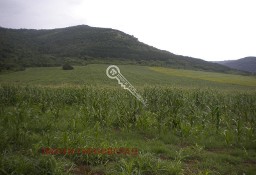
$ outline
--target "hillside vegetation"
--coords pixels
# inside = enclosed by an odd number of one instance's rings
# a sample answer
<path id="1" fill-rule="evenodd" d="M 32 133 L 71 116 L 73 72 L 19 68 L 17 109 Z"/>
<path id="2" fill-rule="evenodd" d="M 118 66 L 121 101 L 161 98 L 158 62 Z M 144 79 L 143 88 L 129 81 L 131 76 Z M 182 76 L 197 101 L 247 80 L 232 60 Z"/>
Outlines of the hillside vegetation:
<path id="1" fill-rule="evenodd" d="M 16 70 L 22 70 L 26 67 L 43 66 L 59 66 L 67 62 L 71 64 L 80 65 L 85 65 L 89 63 L 136 64 L 144 65 L 165 66 L 177 68 L 222 72 L 239 72 L 218 64 L 208 62 L 198 59 L 176 55 L 169 52 L 157 49 L 138 41 L 138 39 L 132 36 L 118 30 L 92 27 L 85 25 L 57 29 L 47 30 L 17 29 L 12 29 L 0 28 L 0 70 L 7 70 L 11 69 Z"/>
<path id="2" fill-rule="evenodd" d="M 256 73 L 256 57 L 246 57 L 241 59 L 235 60 L 221 61 L 215 62 L 221 64 L 234 69 L 245 71 L 253 73 Z"/>

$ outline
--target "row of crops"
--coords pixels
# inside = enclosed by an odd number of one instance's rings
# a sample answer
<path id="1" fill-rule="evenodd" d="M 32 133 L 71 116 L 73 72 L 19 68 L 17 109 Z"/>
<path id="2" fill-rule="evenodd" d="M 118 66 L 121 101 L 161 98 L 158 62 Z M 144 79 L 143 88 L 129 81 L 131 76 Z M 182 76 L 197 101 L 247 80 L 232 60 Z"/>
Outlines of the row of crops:
<path id="1" fill-rule="evenodd" d="M 237 147 L 245 149 L 256 149 L 256 92 L 224 92 L 219 90 L 203 89 L 191 89 L 187 90 L 174 88 L 152 87 L 145 88 L 140 90 L 142 96 L 146 99 L 147 103 L 146 107 L 138 101 L 130 94 L 122 89 L 85 87 L 77 88 L 54 88 L 25 86 L 16 86 L 6 85 L 0 87 L 0 137 L 1 165 L 2 171 L 6 173 L 17 172 L 24 172 L 21 164 L 9 161 L 19 159 L 23 156 L 34 157 L 38 154 L 40 148 L 45 147 L 53 148 L 59 147 L 63 148 L 67 147 L 76 148 L 87 146 L 116 147 L 135 146 L 125 142 L 120 142 L 106 141 L 106 138 L 111 140 L 113 136 L 106 131 L 121 131 L 145 133 L 157 135 L 172 135 L 185 140 L 189 140 L 194 143 L 206 146 L 210 146 L 215 143 L 222 146 L 229 147 Z M 71 160 L 80 161 L 86 164 L 95 165 L 105 164 L 109 161 L 115 161 L 119 158 L 107 155 L 93 155 L 89 157 L 74 155 L 68 155 L 67 158 Z M 43 158 L 36 165 L 40 167 L 38 171 L 33 169 L 36 161 L 32 161 L 29 170 L 39 173 L 51 172 L 57 167 L 56 163 L 49 163 L 49 159 Z M 147 154 L 147 150 L 140 149 L 140 154 L 143 156 Z M 65 169 L 64 164 L 58 168 L 61 170 Z M 19 171 L 16 167 L 20 167 Z"/>

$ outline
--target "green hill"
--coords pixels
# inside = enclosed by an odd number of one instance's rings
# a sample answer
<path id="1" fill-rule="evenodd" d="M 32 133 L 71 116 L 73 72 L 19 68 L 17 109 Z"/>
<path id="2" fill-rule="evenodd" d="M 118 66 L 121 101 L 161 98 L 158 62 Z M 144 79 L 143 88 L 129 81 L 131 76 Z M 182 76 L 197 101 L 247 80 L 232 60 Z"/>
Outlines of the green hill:
<path id="1" fill-rule="evenodd" d="M 7 69 L 23 69 L 23 67 L 42 66 L 58 66 L 66 62 L 76 65 L 84 65 L 90 63 L 101 63 L 124 64 L 133 64 L 161 66 L 176 68 L 222 72 L 236 72 L 235 70 L 215 63 L 212 63 L 198 59 L 176 55 L 169 52 L 158 49 L 138 41 L 138 39 L 133 36 L 129 35 L 117 30 L 111 29 L 91 27 L 86 25 L 77 26 L 57 29 L 45 30 L 19 29 L 12 29 L 0 28 L 0 70 Z"/>
<path id="2" fill-rule="evenodd" d="M 253 73 L 256 73 L 256 57 L 246 57 L 241 59 L 235 60 L 221 61 L 215 63 L 218 63 L 234 69 L 245 71 Z"/>

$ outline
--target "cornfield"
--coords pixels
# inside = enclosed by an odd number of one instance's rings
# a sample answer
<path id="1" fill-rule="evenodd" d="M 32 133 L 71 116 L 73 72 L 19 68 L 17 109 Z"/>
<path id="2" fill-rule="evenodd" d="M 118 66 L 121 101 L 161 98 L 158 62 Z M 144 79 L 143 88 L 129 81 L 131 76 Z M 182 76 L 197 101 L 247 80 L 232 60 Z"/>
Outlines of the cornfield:
<path id="1" fill-rule="evenodd" d="M 182 174 L 186 171 L 183 167 L 186 156 L 181 149 L 166 160 L 158 159 L 146 144 L 140 144 L 135 141 L 129 143 L 129 135 L 137 134 L 152 141 L 162 141 L 166 144 L 175 144 L 180 143 L 193 145 L 194 152 L 213 147 L 237 148 L 244 150 L 256 150 L 256 92 L 226 92 L 209 89 L 184 89 L 157 87 L 145 87 L 139 91 L 147 101 L 146 108 L 133 96 L 122 89 L 86 87 L 77 88 L 67 87 L 56 88 L 25 86 L 1 85 L 0 90 L 0 129 L 1 173 L 12 174 L 76 174 L 73 169 L 76 165 L 81 164 L 88 166 L 107 166 L 111 162 L 115 162 L 113 166 L 108 167 L 105 173 L 110 174 Z M 71 155 L 45 156 L 41 154 L 40 149 L 44 147 L 53 148 L 111 147 L 139 147 L 139 157 L 127 157 L 107 155 Z M 206 170 L 202 173 L 207 174 Z"/>

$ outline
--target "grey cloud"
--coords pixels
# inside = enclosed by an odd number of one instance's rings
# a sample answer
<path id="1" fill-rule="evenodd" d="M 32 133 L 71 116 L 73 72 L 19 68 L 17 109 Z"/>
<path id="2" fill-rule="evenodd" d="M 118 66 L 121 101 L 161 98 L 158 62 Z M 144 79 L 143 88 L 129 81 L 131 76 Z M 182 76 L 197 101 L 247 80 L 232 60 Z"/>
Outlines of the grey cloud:
<path id="1" fill-rule="evenodd" d="M 27 0 L 23 1 L 17 0 L 0 0 L 0 26 L 4 27 L 15 28 L 54 28 L 58 26 L 64 27 L 70 25 L 68 24 L 74 25 L 79 24 L 80 21 L 78 21 L 69 16 L 69 11 L 72 7 L 72 6 L 80 4 L 83 1 L 79 0 Z"/>

